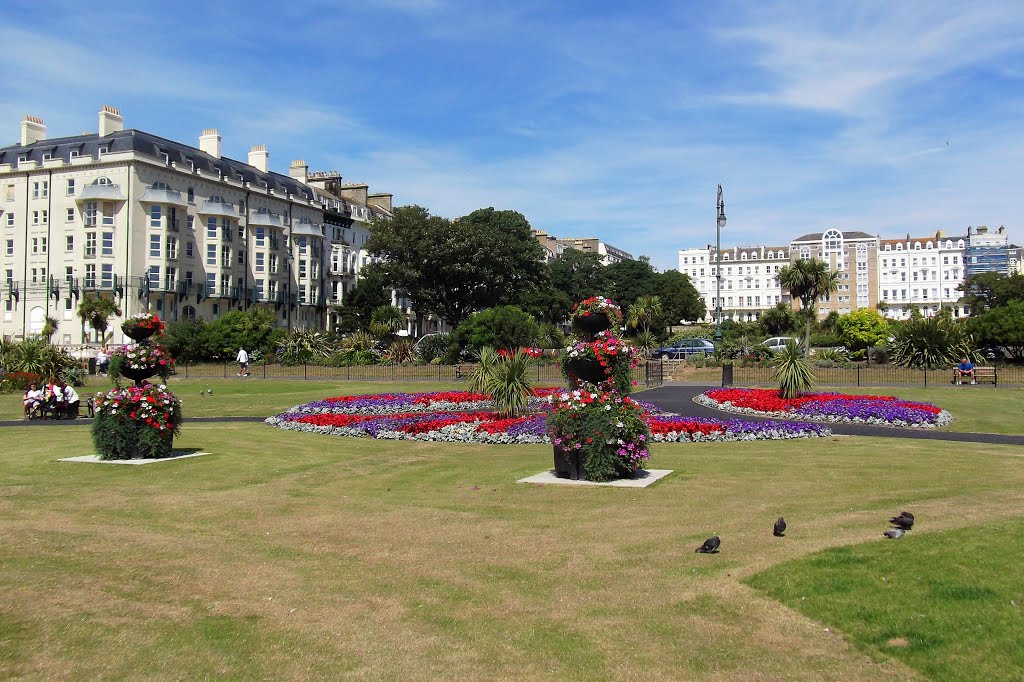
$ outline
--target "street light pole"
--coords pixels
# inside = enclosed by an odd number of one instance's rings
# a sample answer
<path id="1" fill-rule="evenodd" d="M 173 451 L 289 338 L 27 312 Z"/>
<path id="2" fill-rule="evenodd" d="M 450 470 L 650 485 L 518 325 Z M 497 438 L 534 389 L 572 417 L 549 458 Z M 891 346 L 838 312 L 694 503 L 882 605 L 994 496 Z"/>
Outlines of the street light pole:
<path id="1" fill-rule="evenodd" d="M 721 288 L 722 277 L 721 262 L 721 230 L 726 226 L 726 218 L 724 210 L 724 202 L 722 185 L 717 186 L 717 208 L 716 231 L 716 304 L 715 308 L 716 326 L 715 336 L 716 342 L 721 341 L 722 335 L 721 327 L 722 321 L 722 311 Z"/>

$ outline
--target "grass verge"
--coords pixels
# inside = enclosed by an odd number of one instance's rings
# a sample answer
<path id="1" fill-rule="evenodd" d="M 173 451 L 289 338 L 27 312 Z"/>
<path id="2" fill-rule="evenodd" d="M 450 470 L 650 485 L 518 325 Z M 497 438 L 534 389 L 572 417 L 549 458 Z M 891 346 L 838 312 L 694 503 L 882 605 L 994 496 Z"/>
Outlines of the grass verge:
<path id="1" fill-rule="evenodd" d="M 1024 628 L 1024 569 L 1019 558 L 1024 555 L 1024 518 L 944 532 L 920 534 L 921 525 L 899 541 L 880 541 L 848 547 L 834 548 L 799 560 L 782 563 L 749 579 L 745 582 L 805 615 L 840 631 L 866 652 L 883 661 L 893 657 L 937 680 L 1019 680 L 1024 678 L 1024 649 L 1019 645 Z"/>

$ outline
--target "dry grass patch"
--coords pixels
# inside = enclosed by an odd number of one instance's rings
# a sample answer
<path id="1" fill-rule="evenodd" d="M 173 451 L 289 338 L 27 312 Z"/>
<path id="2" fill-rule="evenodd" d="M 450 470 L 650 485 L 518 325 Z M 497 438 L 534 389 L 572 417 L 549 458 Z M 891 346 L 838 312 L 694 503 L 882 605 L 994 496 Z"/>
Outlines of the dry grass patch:
<path id="1" fill-rule="evenodd" d="M 970 452 L 937 450 L 932 443 L 851 439 L 793 442 L 655 446 L 652 466 L 677 472 L 647 490 L 518 485 L 514 480 L 550 467 L 550 448 L 380 442 L 281 431 L 258 424 L 189 424 L 182 432 L 180 447 L 201 447 L 213 455 L 151 467 L 94 467 L 53 462 L 59 456 L 89 453 L 87 430 L 49 429 L 50 441 L 40 447 L 6 438 L 0 468 L 0 525 L 13 531 L 0 550 L 0 676 L 300 678 L 304 677 L 598 679 L 780 679 L 912 679 L 916 674 L 895 661 L 874 661 L 813 621 L 750 590 L 740 579 L 790 558 L 879 537 L 888 514 L 907 506 L 923 514 L 922 534 L 1002 513 L 1023 500 L 1024 464 L 1013 447 L 980 446 Z M 714 531 L 724 537 L 721 555 L 694 555 L 693 548 Z M 784 513 L 792 528 L 785 539 L 771 537 L 771 523 Z M 893 456 L 906 462 L 897 476 L 887 476 Z"/>

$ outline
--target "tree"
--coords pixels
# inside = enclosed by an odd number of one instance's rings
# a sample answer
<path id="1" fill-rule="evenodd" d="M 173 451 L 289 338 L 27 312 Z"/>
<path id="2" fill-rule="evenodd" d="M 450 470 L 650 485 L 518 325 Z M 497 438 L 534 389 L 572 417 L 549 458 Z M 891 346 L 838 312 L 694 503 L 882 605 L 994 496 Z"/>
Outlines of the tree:
<path id="1" fill-rule="evenodd" d="M 624 309 L 628 309 L 640 296 L 657 294 L 658 277 L 646 256 L 636 260 L 623 260 L 606 267 L 605 271 L 606 281 L 606 289 L 609 293 L 608 297 L 615 301 Z"/>
<path id="2" fill-rule="evenodd" d="M 976 315 L 1004 305 L 1014 300 L 1020 301 L 1024 299 L 1024 275 L 1016 273 L 1009 276 L 995 272 L 984 272 L 973 275 L 962 282 L 958 288 L 964 294 L 961 301 Z"/>
<path id="3" fill-rule="evenodd" d="M 865 351 L 868 348 L 884 344 L 890 336 L 890 327 L 888 321 L 876 310 L 872 308 L 862 308 L 845 315 L 839 316 L 836 322 L 835 328 L 841 343 L 854 353 Z"/>
<path id="4" fill-rule="evenodd" d="M 164 332 L 163 343 L 178 363 L 191 364 L 198 362 L 207 357 L 205 342 L 206 323 L 200 319 L 184 319 L 166 324 Z"/>
<path id="5" fill-rule="evenodd" d="M 772 336 L 777 336 L 786 334 L 796 329 L 797 325 L 797 319 L 792 307 L 783 302 L 779 302 L 775 307 L 767 311 L 759 318 L 758 323 L 765 334 Z"/>
<path id="6" fill-rule="evenodd" d="M 360 278 L 355 287 L 347 293 L 339 312 L 341 317 L 339 332 L 348 333 L 358 330 L 368 330 L 373 310 L 382 306 L 390 304 L 391 298 L 387 285 L 380 275 L 367 266 L 360 273 Z"/>
<path id="7" fill-rule="evenodd" d="M 232 358 L 240 347 L 250 351 L 259 351 L 265 354 L 273 353 L 284 334 L 276 325 L 276 315 L 273 310 L 260 307 L 254 307 L 247 311 L 231 311 L 207 324 L 204 336 L 206 353 L 211 359 L 220 360 Z"/>
<path id="8" fill-rule="evenodd" d="M 474 311 L 519 300 L 537 289 L 537 284 L 542 278 L 542 248 L 533 236 L 528 220 L 516 211 L 498 211 L 492 208 L 480 209 L 453 222 L 430 214 L 426 209 L 417 205 L 397 208 L 392 217 L 374 220 L 370 226 L 371 236 L 366 249 L 384 260 L 366 267 L 392 286 L 403 291 L 412 299 L 418 316 L 435 313 L 451 324 L 459 324 Z"/>
<path id="9" fill-rule="evenodd" d="M 983 346 L 1003 346 L 1014 360 L 1024 360 L 1024 301 L 1012 300 L 1001 306 L 993 308 L 969 319 L 967 323 L 968 329 L 977 343 Z"/>
<path id="10" fill-rule="evenodd" d="M 810 346 L 811 322 L 816 317 L 814 310 L 818 301 L 838 290 L 839 273 L 830 271 L 827 264 L 817 259 L 797 260 L 780 270 L 777 276 L 780 285 L 789 291 L 792 296 L 800 299 L 802 307 L 807 311 L 803 352 L 808 355 Z"/>
<path id="11" fill-rule="evenodd" d="M 680 324 L 681 320 L 696 321 L 704 318 L 707 313 L 707 309 L 704 301 L 688 276 L 676 270 L 670 270 L 655 275 L 655 291 L 661 302 L 662 308 L 661 318 L 658 324 L 662 328 Z"/>
<path id="12" fill-rule="evenodd" d="M 78 317 L 82 320 L 83 324 L 91 327 L 97 332 L 97 341 L 101 343 L 105 342 L 105 334 L 109 324 L 109 318 L 114 315 L 118 316 L 122 314 L 121 310 L 111 298 L 96 297 L 98 298 L 85 298 L 79 304 L 77 310 Z"/>
<path id="13" fill-rule="evenodd" d="M 927 317 L 916 317 L 903 321 L 896 327 L 893 333 L 894 340 L 888 344 L 889 359 L 896 365 L 918 368 L 935 369 L 954 367 L 961 357 L 969 357 L 975 364 L 982 360 L 973 340 L 964 323 L 939 316 Z"/>
<path id="14" fill-rule="evenodd" d="M 59 327 L 59 321 L 55 318 L 51 316 L 46 316 L 45 319 L 44 324 L 41 330 L 41 336 L 45 339 L 47 343 L 51 343 L 52 337 L 57 331 Z"/>
<path id="15" fill-rule="evenodd" d="M 370 333 L 380 341 L 390 341 L 393 336 L 400 330 L 405 321 L 405 317 L 397 307 L 390 305 L 383 305 L 374 309 L 372 313 L 369 328 Z"/>
<path id="16" fill-rule="evenodd" d="M 547 264 L 550 283 L 553 289 L 565 295 L 570 302 L 570 308 L 565 311 L 567 318 L 572 304 L 599 294 L 607 290 L 607 273 L 600 254 L 572 249 L 566 249 L 559 258 Z"/>
<path id="17" fill-rule="evenodd" d="M 534 345 L 539 335 L 539 327 L 533 317 L 514 306 L 499 306 L 474 313 L 453 332 L 453 340 L 461 348 L 468 348 L 475 351 L 486 346 L 498 349 L 512 349 Z"/>

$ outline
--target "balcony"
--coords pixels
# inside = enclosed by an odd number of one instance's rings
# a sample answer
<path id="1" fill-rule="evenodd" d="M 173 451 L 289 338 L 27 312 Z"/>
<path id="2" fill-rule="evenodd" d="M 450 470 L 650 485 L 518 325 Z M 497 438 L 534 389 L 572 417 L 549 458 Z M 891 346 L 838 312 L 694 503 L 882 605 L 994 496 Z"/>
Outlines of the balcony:
<path id="1" fill-rule="evenodd" d="M 147 188 L 140 199 L 140 202 L 145 203 L 170 205 L 184 207 L 188 206 L 187 200 L 183 199 L 180 191 L 174 190 L 162 185 L 162 183 L 158 183 L 153 186 Z M 88 188 L 83 188 L 83 192 Z"/>
<path id="2" fill-rule="evenodd" d="M 279 214 L 270 213 L 264 209 L 260 209 L 256 211 L 251 211 L 248 220 L 248 225 L 255 227 L 269 227 L 283 230 L 285 226 Z"/>
<path id="3" fill-rule="evenodd" d="M 122 192 L 119 185 L 110 183 L 98 184 L 98 181 L 84 186 L 75 200 L 78 203 L 97 201 L 126 201 L 126 198 Z"/>
<path id="4" fill-rule="evenodd" d="M 201 215 L 212 216 L 217 216 L 231 219 L 233 220 L 238 218 L 238 213 L 234 205 L 226 202 L 215 196 L 203 201 L 197 213 Z"/>

